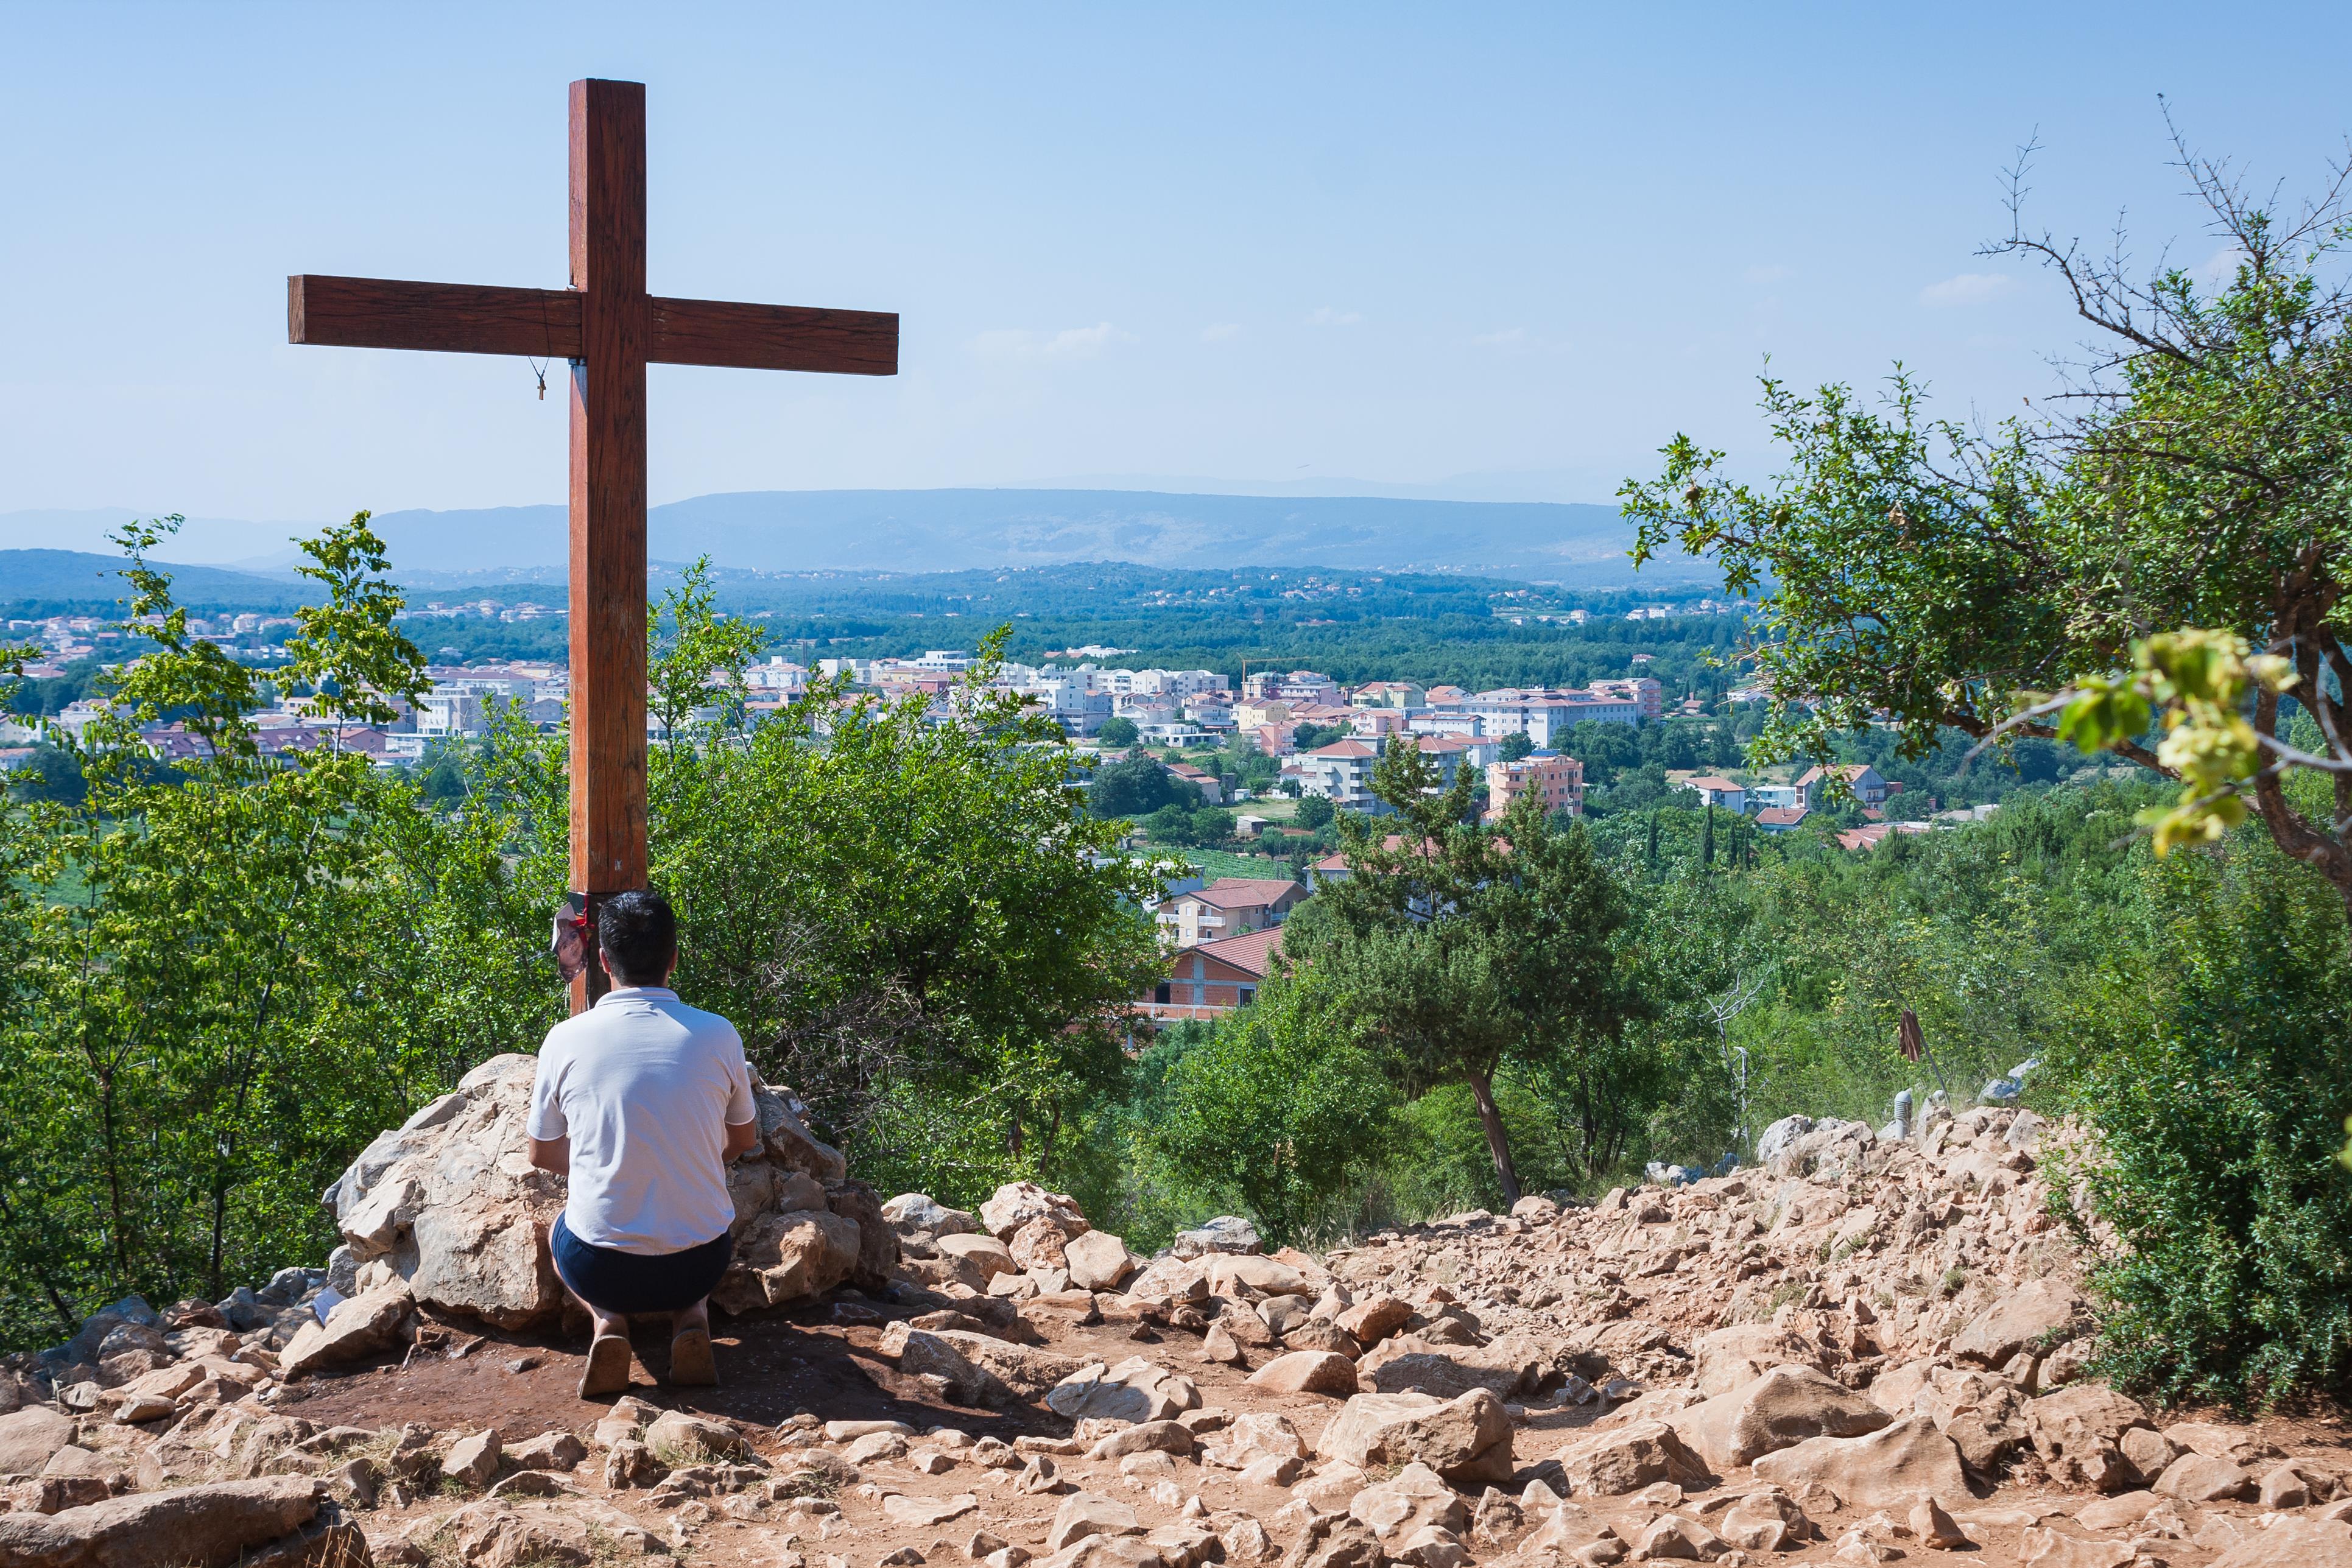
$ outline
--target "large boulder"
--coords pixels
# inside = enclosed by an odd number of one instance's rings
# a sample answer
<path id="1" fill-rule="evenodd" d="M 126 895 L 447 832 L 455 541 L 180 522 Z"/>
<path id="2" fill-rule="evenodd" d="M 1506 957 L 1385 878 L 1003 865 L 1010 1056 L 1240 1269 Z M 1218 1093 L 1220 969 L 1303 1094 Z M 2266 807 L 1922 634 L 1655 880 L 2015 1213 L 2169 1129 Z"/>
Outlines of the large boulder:
<path id="1" fill-rule="evenodd" d="M 32 1475 L 40 1473 L 55 1454 L 73 1442 L 77 1426 L 72 1419 L 47 1406 L 29 1406 L 0 1417 L 0 1475 Z"/>
<path id="2" fill-rule="evenodd" d="M 2208 1568 L 2352 1568 L 2352 1525 L 2339 1520 L 2282 1517 L 2236 1544 L 2211 1562 Z"/>
<path id="3" fill-rule="evenodd" d="M 1549 1350 L 1526 1335 L 1507 1333 L 1484 1346 L 1434 1343 L 1411 1335 L 1390 1338 L 1362 1357 L 1358 1370 L 1381 1393 L 1415 1390 L 1444 1398 L 1455 1397 L 1475 1388 L 1485 1388 L 1507 1399 L 1532 1391 L 1552 1365 Z"/>
<path id="4" fill-rule="evenodd" d="M 1143 1265 L 1141 1260 L 1129 1252 L 1121 1237 L 1097 1230 L 1090 1230 L 1064 1243 L 1065 1260 L 1074 1287 L 1095 1291 L 1113 1291 L 1129 1274 Z"/>
<path id="5" fill-rule="evenodd" d="M 1000 1241 L 1010 1243 L 1015 1234 L 1036 1218 L 1050 1219 L 1066 1239 L 1085 1234 L 1090 1228 L 1076 1200 L 1068 1195 L 1053 1193 L 1035 1183 L 1024 1181 L 1001 1185 L 978 1211 L 982 1227 Z"/>
<path id="6" fill-rule="evenodd" d="M 711 1299 L 722 1310 L 738 1313 L 786 1303 L 833 1289 L 848 1279 L 858 1263 L 862 1233 L 859 1225 L 827 1209 L 802 1209 L 760 1216 L 737 1242 L 734 1257 Z"/>
<path id="7" fill-rule="evenodd" d="M 1663 1418 L 1717 1470 L 1746 1466 L 1765 1455 L 1820 1437 L 1853 1437 L 1889 1426 L 1892 1417 L 1872 1401 L 1810 1366 L 1786 1365 L 1775 1368 L 1744 1386 Z"/>
<path id="8" fill-rule="evenodd" d="M 14 1568 L 144 1568 L 167 1563 L 176 1568 L 219 1568 L 257 1559 L 287 1564 L 342 1563 L 361 1568 L 370 1561 L 365 1537 L 333 1520 L 324 1480 L 291 1476 L 235 1481 L 121 1497 L 47 1515 L 0 1515 L 0 1561 Z M 277 1552 L 280 1543 L 303 1547 L 299 1555 Z M 322 1510 L 331 1511 L 327 1529 L 308 1528 L 320 1523 Z"/>
<path id="9" fill-rule="evenodd" d="M 1950 1343 L 1954 1358 L 1993 1368 L 2002 1367 L 2022 1352 L 2063 1339 L 2085 1305 L 2079 1292 L 2063 1282 L 2044 1278 L 2002 1293 L 1993 1304 L 1966 1324 Z"/>
<path id="10" fill-rule="evenodd" d="M 1317 1443 L 1318 1456 L 1368 1470 L 1382 1466 L 1423 1463 L 1455 1485 L 1507 1484 L 1514 1471 L 1511 1422 L 1500 1400 L 1486 1389 L 1476 1389 L 1448 1402 L 1416 1394 L 1361 1394 L 1352 1396 L 1327 1426 Z"/>
<path id="11" fill-rule="evenodd" d="M 289 1380 L 324 1367 L 342 1365 L 373 1357 L 406 1342 L 415 1301 L 406 1283 L 395 1281 L 337 1304 L 323 1322 L 312 1322 L 299 1329 L 279 1356 L 279 1370 Z"/>
<path id="12" fill-rule="evenodd" d="M 1762 1457 L 1753 1465 L 1756 1477 L 1793 1492 L 1811 1482 L 1825 1486 L 1848 1506 L 1858 1511 L 1910 1506 L 1919 1494 L 1960 1500 L 1971 1496 L 1957 1448 L 1926 1416 L 1913 1416 L 1864 1436 L 1850 1437 L 1821 1437 Z"/>
<path id="13" fill-rule="evenodd" d="M 1709 1398 L 1742 1388 L 1776 1367 L 1791 1364 L 1819 1364 L 1820 1350 L 1790 1331 L 1768 1322 L 1737 1324 L 1702 1334 L 1692 1346 L 1700 1394 Z"/>
<path id="14" fill-rule="evenodd" d="M 1663 1481 L 1696 1490 L 1709 1482 L 1706 1464 L 1680 1437 L 1674 1429 L 1656 1420 L 1641 1420 L 1572 1441 L 1560 1450 L 1557 1460 L 1573 1493 L 1580 1496 L 1623 1496 Z"/>
<path id="15" fill-rule="evenodd" d="M 1254 1225 L 1243 1217 L 1221 1216 L 1196 1228 L 1176 1234 L 1170 1251 L 1180 1260 L 1196 1259 L 1217 1253 L 1234 1254 L 1254 1254 L 1263 1251 L 1263 1242 Z"/>
<path id="16" fill-rule="evenodd" d="M 1139 1423 L 1171 1419 L 1184 1411 L 1202 1407 L 1200 1389 L 1190 1379 L 1170 1372 L 1144 1357 L 1134 1357 L 1109 1368 L 1099 1363 L 1084 1366 L 1059 1382 L 1045 1395 L 1047 1407 L 1068 1419 L 1108 1418 Z"/>
<path id="17" fill-rule="evenodd" d="M 980 1228 L 978 1218 L 969 1212 L 946 1207 L 922 1193 L 899 1194 L 882 1205 L 882 1215 L 903 1240 L 929 1240 L 948 1235 L 976 1233 Z"/>
<path id="18" fill-rule="evenodd" d="M 2055 1483 L 2113 1493 L 2152 1480 L 2123 1452 L 2126 1435 L 2137 1428 L 2153 1429 L 2146 1410 L 2130 1398 L 2099 1384 L 2077 1384 L 2025 1403 L 2024 1420 L 2031 1440 Z"/>
<path id="19" fill-rule="evenodd" d="M 530 1166 L 525 1133 L 536 1058 L 513 1053 L 487 1061 L 396 1129 L 379 1134 L 321 1196 L 354 1257 L 386 1262 L 423 1308 L 442 1313 L 473 1316 L 506 1331 L 544 1324 L 559 1317 L 566 1300 L 552 1267 L 547 1239 L 566 1196 L 563 1177 Z M 827 1289 L 849 1277 L 882 1283 L 897 1256 L 897 1240 L 870 1190 L 849 1183 L 841 1154 L 810 1135 L 798 1101 L 754 1081 L 761 1144 L 729 1172 L 738 1260 L 724 1293 L 738 1304 L 768 1304 Z M 787 1227 L 762 1223 L 784 1215 L 824 1215 L 823 1245 L 803 1231 L 787 1257 Z"/>

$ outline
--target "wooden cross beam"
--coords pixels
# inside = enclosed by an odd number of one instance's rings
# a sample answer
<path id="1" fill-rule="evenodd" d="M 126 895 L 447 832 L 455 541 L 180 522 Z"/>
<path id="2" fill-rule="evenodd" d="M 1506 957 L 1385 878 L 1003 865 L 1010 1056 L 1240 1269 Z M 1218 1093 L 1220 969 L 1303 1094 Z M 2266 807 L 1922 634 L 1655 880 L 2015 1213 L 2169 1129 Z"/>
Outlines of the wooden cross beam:
<path id="1" fill-rule="evenodd" d="M 593 908 L 600 896 L 645 885 L 647 867 L 646 808 L 646 365 L 655 362 L 867 375 L 897 373 L 897 314 L 658 298 L 647 295 L 644 86 L 589 78 L 570 87 L 570 288 L 551 290 L 298 275 L 289 278 L 289 331 L 291 343 L 565 358 L 572 365 L 570 456 L 570 867 L 572 888 Z M 606 988 L 593 963 L 573 984 L 573 1010 L 587 1007 Z"/>

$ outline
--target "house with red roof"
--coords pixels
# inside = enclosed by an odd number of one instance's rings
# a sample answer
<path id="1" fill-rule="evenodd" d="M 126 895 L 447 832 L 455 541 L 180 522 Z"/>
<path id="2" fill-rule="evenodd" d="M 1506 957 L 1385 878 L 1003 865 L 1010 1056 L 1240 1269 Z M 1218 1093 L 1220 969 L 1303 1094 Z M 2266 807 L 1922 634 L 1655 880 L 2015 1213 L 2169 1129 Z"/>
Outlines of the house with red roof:
<path id="1" fill-rule="evenodd" d="M 1208 886 L 1171 895 L 1150 908 L 1160 931 L 1181 949 L 1278 926 L 1308 894 L 1307 886 L 1286 878 L 1221 878 Z"/>
<path id="2" fill-rule="evenodd" d="M 1139 998 L 1136 1009 L 1154 1019 L 1170 1021 L 1189 1018 L 1214 1018 L 1249 1005 L 1281 957 L 1283 932 L 1278 925 L 1263 931 L 1221 938 L 1178 951 L 1172 957 L 1167 977 L 1156 984 L 1149 999 Z"/>

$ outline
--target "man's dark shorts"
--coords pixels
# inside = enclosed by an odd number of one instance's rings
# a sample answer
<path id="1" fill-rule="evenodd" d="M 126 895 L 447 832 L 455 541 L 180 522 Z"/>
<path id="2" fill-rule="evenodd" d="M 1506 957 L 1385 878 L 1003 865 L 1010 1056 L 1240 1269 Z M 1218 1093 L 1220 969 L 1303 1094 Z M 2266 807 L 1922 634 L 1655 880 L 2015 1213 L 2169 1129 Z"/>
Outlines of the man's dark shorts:
<path id="1" fill-rule="evenodd" d="M 724 1232 L 709 1242 L 675 1253 L 651 1256 L 624 1252 L 579 1240 L 560 1216 L 551 1236 L 551 1248 L 559 1275 L 579 1298 L 606 1312 L 626 1314 L 673 1312 L 693 1305 L 713 1291 L 731 1259 L 731 1237 Z"/>

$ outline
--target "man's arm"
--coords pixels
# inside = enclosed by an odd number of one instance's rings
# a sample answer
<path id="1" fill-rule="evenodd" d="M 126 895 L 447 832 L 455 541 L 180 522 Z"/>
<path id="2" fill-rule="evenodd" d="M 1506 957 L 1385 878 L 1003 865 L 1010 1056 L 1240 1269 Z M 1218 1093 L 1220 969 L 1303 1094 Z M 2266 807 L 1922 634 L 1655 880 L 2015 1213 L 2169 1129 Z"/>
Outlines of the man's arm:
<path id="1" fill-rule="evenodd" d="M 537 1168 L 561 1175 L 568 1175 L 570 1161 L 569 1140 L 567 1135 L 551 1139 L 528 1138 L 530 1164 Z"/>
<path id="2" fill-rule="evenodd" d="M 760 1142 L 759 1122 L 755 1119 L 744 1123 L 726 1124 L 723 1160 L 731 1164 L 735 1159 L 757 1147 Z"/>

